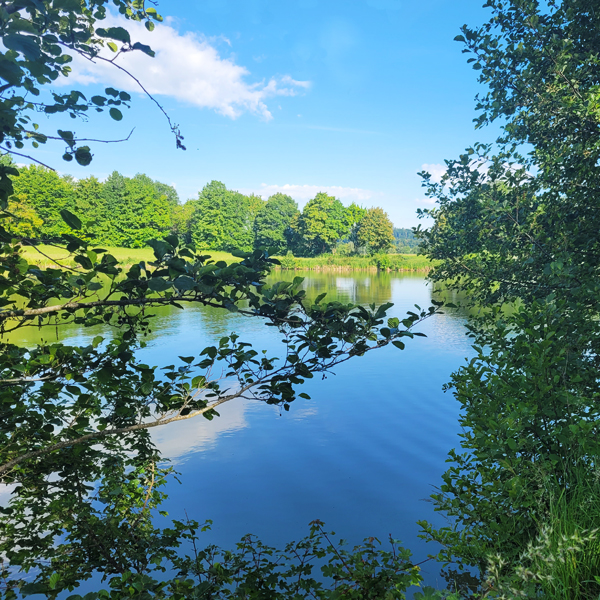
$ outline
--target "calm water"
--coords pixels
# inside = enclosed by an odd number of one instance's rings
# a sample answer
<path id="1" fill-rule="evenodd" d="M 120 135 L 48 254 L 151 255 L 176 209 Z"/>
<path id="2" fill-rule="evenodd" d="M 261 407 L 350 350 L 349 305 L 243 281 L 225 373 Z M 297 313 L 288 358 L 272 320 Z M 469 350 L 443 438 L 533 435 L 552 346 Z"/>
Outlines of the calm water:
<path id="1" fill-rule="evenodd" d="M 455 310 L 426 320 L 418 329 L 429 336 L 408 341 L 404 352 L 390 347 L 347 362 L 325 380 L 312 380 L 303 386 L 313 399 L 294 401 L 288 414 L 256 402 L 236 401 L 220 408 L 221 417 L 211 422 L 199 419 L 168 425 L 153 434 L 164 455 L 172 460 L 180 474 L 181 486 L 173 480 L 166 508 L 173 518 L 213 519 L 213 530 L 205 535 L 204 541 L 230 547 L 245 533 L 255 533 L 266 543 L 280 545 L 308 534 L 308 522 L 318 518 L 326 523 L 326 527 L 353 543 L 372 535 L 384 540 L 390 533 L 412 549 L 417 563 L 436 549 L 418 539 L 417 519 L 427 519 L 441 526 L 442 518 L 435 514 L 427 498 L 443 473 L 448 450 L 458 446 L 457 405 L 453 397 L 440 391 L 452 371 L 472 354 L 464 327 L 465 317 Z M 177 355 L 197 355 L 202 348 L 233 330 L 257 349 L 277 350 L 277 332 L 238 315 L 204 308 L 159 310 L 150 343 L 139 355 L 151 365 L 171 364 Z M 420 275 L 317 273 L 303 274 L 309 297 L 327 290 L 328 298 L 363 303 L 394 301 L 390 314 L 401 317 L 416 304 L 429 307 L 432 289 Z M 427 563 L 422 568 L 428 584 L 443 586 L 438 565 Z M 61 335 L 62 339 L 82 341 L 98 332 L 70 330 Z M 274 279 L 286 279 L 286 274 L 278 274 Z"/>

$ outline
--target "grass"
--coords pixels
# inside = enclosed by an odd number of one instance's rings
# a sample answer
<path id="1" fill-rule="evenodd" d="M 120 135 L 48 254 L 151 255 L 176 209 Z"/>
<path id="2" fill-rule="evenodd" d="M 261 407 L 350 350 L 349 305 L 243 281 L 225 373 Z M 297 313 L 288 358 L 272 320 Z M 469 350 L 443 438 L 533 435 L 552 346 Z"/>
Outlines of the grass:
<path id="1" fill-rule="evenodd" d="M 290 256 L 278 257 L 282 264 L 281 268 L 285 270 L 304 270 L 327 271 L 381 270 L 398 271 L 427 272 L 433 267 L 433 263 L 424 256 L 413 254 L 387 254 L 371 256 L 343 256 L 327 254 L 312 258 L 303 258 Z"/>
<path id="2" fill-rule="evenodd" d="M 23 253 L 24 258 L 29 262 L 44 267 L 51 267 L 54 265 L 53 260 L 60 260 L 63 265 L 70 266 L 74 266 L 73 260 L 69 258 L 69 254 L 66 250 L 52 246 L 44 245 L 37 246 L 41 252 L 31 247 L 25 247 Z M 154 260 L 154 253 L 151 247 L 133 249 L 117 247 L 102 246 L 108 253 L 112 255 L 123 265 L 127 266 L 144 261 L 149 262 Z M 224 260 L 228 262 L 236 260 L 230 253 L 213 251 L 209 253 L 216 260 Z"/>
<path id="3" fill-rule="evenodd" d="M 574 467 L 573 479 L 568 489 L 554 482 L 549 512 L 540 527 L 538 536 L 521 555 L 518 566 L 507 573 L 502 557 L 491 557 L 488 573 L 488 584 L 498 592 L 494 598 L 539 598 L 545 600 L 597 600 L 600 596 L 600 472 L 594 466 Z"/>
<path id="4" fill-rule="evenodd" d="M 406 254 L 393 254 L 359 257 L 355 256 L 351 257 L 328 254 L 312 258 L 303 258 L 290 256 L 278 257 L 282 264 L 280 268 L 285 270 L 343 271 L 366 270 L 378 270 L 425 272 L 432 268 L 432 263 L 425 256 Z M 73 261 L 66 250 L 46 245 L 39 245 L 39 251 L 31 247 L 24 248 L 23 255 L 26 260 L 41 267 L 51 267 L 55 265 L 54 260 L 59 260 L 64 266 L 75 266 Z M 104 249 L 115 257 L 122 265 L 126 266 L 144 261 L 149 262 L 154 259 L 153 251 L 150 247 L 135 249 L 105 246 Z M 222 260 L 228 262 L 239 260 L 229 253 L 217 251 L 207 251 L 215 261 Z"/>

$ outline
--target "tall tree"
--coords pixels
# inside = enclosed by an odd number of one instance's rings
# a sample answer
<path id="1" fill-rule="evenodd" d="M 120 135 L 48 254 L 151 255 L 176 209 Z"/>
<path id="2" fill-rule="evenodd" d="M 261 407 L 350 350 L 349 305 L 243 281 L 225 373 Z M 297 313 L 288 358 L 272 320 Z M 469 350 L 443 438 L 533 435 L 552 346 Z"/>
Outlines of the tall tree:
<path id="1" fill-rule="evenodd" d="M 264 201 L 258 196 L 246 196 L 236 191 L 228 190 L 222 182 L 212 181 L 203 188 L 195 205 L 194 215 L 192 219 L 191 234 L 193 240 L 199 248 L 230 251 L 234 250 L 249 251 L 253 249 L 254 227 L 254 218 Z"/>
<path id="2" fill-rule="evenodd" d="M 394 239 L 394 230 L 393 225 L 385 211 L 380 208 L 369 208 L 360 221 L 356 235 L 358 245 L 367 249 L 369 253 L 386 252 L 392 246 Z"/>
<path id="3" fill-rule="evenodd" d="M 115 171 L 107 179 L 103 186 L 104 213 L 109 225 L 104 229 L 106 237 L 104 241 L 110 245 L 134 248 L 143 247 L 150 240 L 170 231 L 172 224 L 172 216 L 175 206 L 170 198 L 162 192 L 163 188 L 159 186 L 147 175 L 139 174 L 132 178 L 128 178 Z"/>
<path id="4" fill-rule="evenodd" d="M 60 176 L 54 171 L 38 165 L 31 165 L 19 170 L 19 176 L 14 178 L 14 193 L 16 201 L 34 211 L 35 215 L 42 221 L 42 225 L 34 230 L 36 236 L 42 235 L 49 238 L 59 237 L 65 230 L 65 225 L 59 211 L 66 209 L 73 210 L 75 199 L 73 187 L 70 180 Z"/>
<path id="5" fill-rule="evenodd" d="M 182 204 L 178 204 L 174 207 L 172 217 L 172 232 L 177 235 L 187 243 L 191 242 L 191 232 L 192 220 L 195 208 L 196 200 L 189 200 Z"/>
<path id="6" fill-rule="evenodd" d="M 277 193 L 269 197 L 266 203 L 258 213 L 256 217 L 254 230 L 255 234 L 255 248 L 273 248 L 277 254 L 285 254 L 288 249 L 288 245 L 291 231 L 290 230 L 291 224 L 294 218 L 298 213 L 297 203 L 289 196 L 281 193 Z"/>
<path id="7" fill-rule="evenodd" d="M 359 244 L 357 238 L 358 228 L 367 210 L 353 202 L 346 209 L 347 220 L 349 228 L 348 241 L 352 242 L 355 248 L 357 248 Z"/>
<path id="8" fill-rule="evenodd" d="M 107 209 L 103 192 L 103 185 L 96 177 L 92 176 L 85 179 L 81 179 L 75 183 L 74 190 L 75 197 L 74 210 L 75 214 L 85 215 L 85 218 L 88 223 L 86 230 L 88 234 L 92 235 L 97 242 L 106 244 L 111 242 L 112 215 Z"/>
<path id="9" fill-rule="evenodd" d="M 302 212 L 294 222 L 293 225 L 298 252 L 309 255 L 318 255 L 332 250 L 336 242 L 348 235 L 350 228 L 346 209 L 338 199 L 325 193 L 319 193 L 306 204 Z"/>

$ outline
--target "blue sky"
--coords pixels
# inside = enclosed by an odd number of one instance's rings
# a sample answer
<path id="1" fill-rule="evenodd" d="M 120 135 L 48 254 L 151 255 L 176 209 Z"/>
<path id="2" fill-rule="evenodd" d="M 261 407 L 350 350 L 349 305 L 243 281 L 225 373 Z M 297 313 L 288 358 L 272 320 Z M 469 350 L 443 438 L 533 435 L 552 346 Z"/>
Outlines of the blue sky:
<path id="1" fill-rule="evenodd" d="M 135 127 L 131 140 L 123 144 L 93 145 L 94 161 L 86 169 L 57 160 L 56 147 L 49 146 L 37 156 L 62 172 L 82 177 L 92 174 L 104 179 L 114 169 L 131 176 L 140 171 L 176 187 L 182 200 L 193 198 L 208 181 L 218 179 L 231 188 L 267 196 L 277 191 L 287 192 L 302 205 L 318 191 L 329 191 L 347 204 L 354 200 L 365 206 L 382 206 L 398 227 L 416 225 L 415 210 L 426 205 L 417 172 L 425 166 L 439 175 L 445 158 L 453 158 L 475 141 L 492 140 L 494 131 L 473 131 L 474 97 L 481 88 L 458 43 L 453 41 L 463 23 L 478 24 L 487 18 L 481 0 L 335 0 L 280 2 L 269 0 L 203 0 L 199 2 L 161 0 L 157 10 L 167 19 L 150 34 L 129 25 L 135 39 L 150 43 L 157 52 L 155 60 L 132 52 L 122 62 L 152 91 L 184 133 L 187 151 L 176 150 L 173 137 L 161 112 L 116 70 L 75 61 L 73 74 L 66 81 L 90 96 L 108 84 L 134 93 L 132 107 L 118 124 L 105 115 L 92 115 L 88 123 L 67 123 L 80 136 L 118 140 Z"/>

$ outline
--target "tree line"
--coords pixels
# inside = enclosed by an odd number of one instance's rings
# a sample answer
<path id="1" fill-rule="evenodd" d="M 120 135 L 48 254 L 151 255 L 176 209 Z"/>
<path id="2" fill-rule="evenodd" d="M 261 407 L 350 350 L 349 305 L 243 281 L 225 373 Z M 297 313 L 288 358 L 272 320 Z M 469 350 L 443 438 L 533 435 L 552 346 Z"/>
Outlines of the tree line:
<path id="1" fill-rule="evenodd" d="M 149 240 L 173 233 L 179 235 L 185 243 L 193 242 L 199 249 L 222 251 L 252 251 L 259 248 L 269 248 L 272 254 L 284 255 L 290 252 L 297 256 L 315 256 L 325 253 L 368 255 L 395 250 L 412 251 L 417 242 L 410 230 L 396 229 L 382 208 L 363 208 L 354 203 L 344 206 L 340 200 L 325 193 L 319 193 L 300 211 L 296 201 L 288 195 L 277 193 L 264 200 L 258 195 L 246 195 L 228 188 L 220 181 L 212 181 L 203 188 L 197 198 L 181 203 L 174 187 L 154 180 L 143 174 L 127 177 L 115 171 L 103 183 L 94 176 L 78 180 L 70 176 L 62 176 L 36 164 L 22 169 L 13 182 L 14 190 L 11 201 L 13 215 L 7 227 L 15 235 L 38 239 L 59 237 L 66 230 L 60 211 L 67 210 L 85 218 L 85 231 L 97 243 L 113 246 L 136 248 L 145 246 Z"/>

